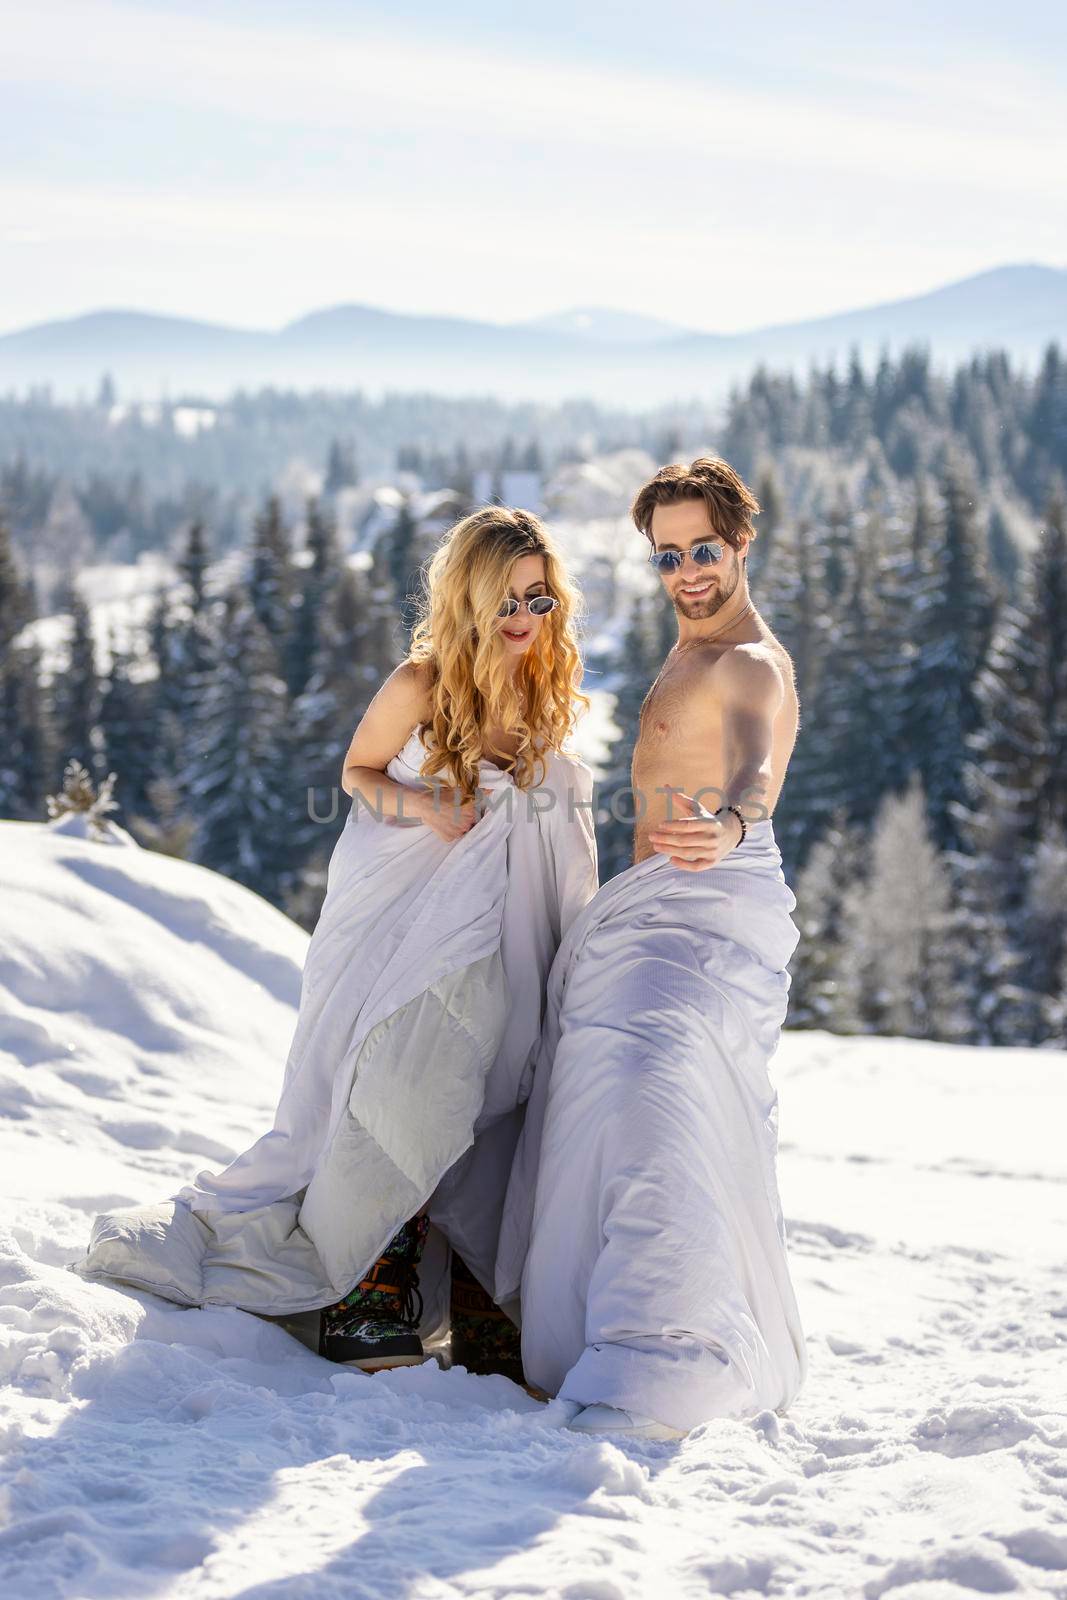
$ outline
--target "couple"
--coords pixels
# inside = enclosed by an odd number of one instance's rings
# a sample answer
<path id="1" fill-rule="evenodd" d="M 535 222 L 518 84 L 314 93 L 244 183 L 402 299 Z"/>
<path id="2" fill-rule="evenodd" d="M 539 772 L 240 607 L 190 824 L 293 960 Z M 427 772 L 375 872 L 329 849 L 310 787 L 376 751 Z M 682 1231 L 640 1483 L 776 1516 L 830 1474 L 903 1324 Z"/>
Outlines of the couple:
<path id="1" fill-rule="evenodd" d="M 633 762 L 634 865 L 597 890 L 592 773 L 565 747 L 584 697 L 573 628 L 580 597 L 546 528 L 527 512 L 487 506 L 450 529 L 429 565 L 427 594 L 408 657 L 382 685 L 354 735 L 341 778 L 354 803 L 330 862 L 326 901 L 308 949 L 297 1024 L 273 1127 L 221 1173 L 203 1172 L 168 1202 L 99 1216 L 78 1274 L 154 1291 L 185 1306 L 233 1305 L 282 1322 L 316 1312 L 318 1353 L 369 1370 L 425 1359 L 423 1346 L 452 1328 L 453 1362 L 519 1377 L 562 1402 L 567 1427 L 586 1434 L 676 1439 L 710 1418 L 786 1409 L 806 1376 L 806 1349 L 791 1281 L 776 1177 L 777 1097 L 767 1072 L 785 1014 L 796 928 L 771 821 L 799 724 L 791 661 L 750 602 L 745 563 L 757 501 L 726 462 L 707 457 L 663 468 L 637 494 L 632 513 L 679 620 L 679 638 L 644 701 Z"/>

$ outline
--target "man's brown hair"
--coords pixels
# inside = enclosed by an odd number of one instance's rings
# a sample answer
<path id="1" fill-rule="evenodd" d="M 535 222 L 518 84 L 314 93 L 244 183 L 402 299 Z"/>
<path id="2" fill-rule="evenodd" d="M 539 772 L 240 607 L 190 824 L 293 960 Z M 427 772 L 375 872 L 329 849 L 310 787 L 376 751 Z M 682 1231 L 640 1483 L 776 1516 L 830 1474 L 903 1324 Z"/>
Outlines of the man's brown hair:
<path id="1" fill-rule="evenodd" d="M 711 525 L 715 533 L 736 551 L 744 544 L 743 533 L 753 540 L 757 533 L 750 519 L 761 510 L 757 499 L 735 470 L 722 459 L 701 455 L 688 466 L 679 462 L 665 465 L 639 491 L 632 505 L 631 514 L 636 525 L 652 543 L 651 525 L 654 507 L 689 500 L 701 500 L 705 503 Z"/>

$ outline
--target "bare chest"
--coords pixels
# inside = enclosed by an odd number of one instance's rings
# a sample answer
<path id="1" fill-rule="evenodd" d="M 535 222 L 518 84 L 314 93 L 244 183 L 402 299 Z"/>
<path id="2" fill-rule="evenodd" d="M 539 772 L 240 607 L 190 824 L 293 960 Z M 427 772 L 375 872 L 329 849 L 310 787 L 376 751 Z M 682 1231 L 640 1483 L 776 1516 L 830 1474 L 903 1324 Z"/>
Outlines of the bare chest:
<path id="1" fill-rule="evenodd" d="M 697 737 L 705 739 L 719 728 L 721 718 L 717 697 L 709 689 L 706 668 L 701 672 L 683 656 L 667 662 L 646 695 L 640 711 L 637 748 L 651 753 Z"/>
<path id="2" fill-rule="evenodd" d="M 519 737 L 511 732 L 506 732 L 498 727 L 488 729 L 483 737 L 483 753 L 485 759 L 495 760 L 499 757 L 505 757 L 511 761 L 515 758 L 519 745 Z"/>

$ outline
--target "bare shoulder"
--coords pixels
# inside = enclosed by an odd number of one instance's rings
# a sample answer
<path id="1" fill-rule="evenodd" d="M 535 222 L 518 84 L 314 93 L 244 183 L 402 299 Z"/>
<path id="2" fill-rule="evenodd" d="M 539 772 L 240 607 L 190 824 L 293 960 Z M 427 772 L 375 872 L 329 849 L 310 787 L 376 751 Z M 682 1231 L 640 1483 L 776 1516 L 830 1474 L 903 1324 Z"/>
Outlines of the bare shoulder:
<path id="1" fill-rule="evenodd" d="M 753 641 L 743 641 L 727 647 L 709 667 L 716 686 L 722 692 L 760 698 L 774 697 L 780 700 L 792 678 L 792 665 L 788 656 L 772 638 Z"/>
<path id="2" fill-rule="evenodd" d="M 429 694 L 436 679 L 437 671 L 435 663 L 431 658 L 420 660 L 407 660 L 401 664 L 403 669 L 418 686 L 421 692 Z"/>
<path id="3" fill-rule="evenodd" d="M 435 678 L 435 670 L 432 662 L 406 660 L 399 664 L 384 682 L 379 693 L 385 692 L 395 705 L 411 715 L 413 723 L 427 721 L 432 710 L 432 691 Z"/>
<path id="4" fill-rule="evenodd" d="M 428 723 L 432 712 L 432 699 L 423 664 L 406 661 L 398 665 L 383 681 L 367 707 L 352 737 L 345 764 L 384 769 L 389 760 L 401 749 L 414 730 Z"/>

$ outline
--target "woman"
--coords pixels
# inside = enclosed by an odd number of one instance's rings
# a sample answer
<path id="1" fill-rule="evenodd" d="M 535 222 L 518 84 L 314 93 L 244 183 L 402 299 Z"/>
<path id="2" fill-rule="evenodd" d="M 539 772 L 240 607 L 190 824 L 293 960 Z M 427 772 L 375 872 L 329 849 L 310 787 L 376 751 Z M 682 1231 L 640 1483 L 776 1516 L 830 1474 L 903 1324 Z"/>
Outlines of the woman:
<path id="1" fill-rule="evenodd" d="M 527 511 L 487 506 L 451 528 L 428 566 L 428 586 L 408 657 L 383 684 L 353 736 L 341 779 L 354 804 L 330 861 L 326 899 L 308 951 L 297 1023 L 273 1128 L 221 1173 L 203 1172 L 168 1202 L 98 1217 L 79 1275 L 141 1286 L 188 1305 L 229 1304 L 284 1321 L 306 1311 L 322 1311 L 319 1352 L 368 1369 L 423 1358 L 421 1339 L 447 1326 L 452 1254 L 468 1304 L 493 1287 L 501 1207 L 533 1070 L 548 971 L 563 934 L 597 889 L 591 772 L 564 748 L 584 697 L 573 630 L 580 598 L 545 527 Z"/>

